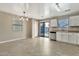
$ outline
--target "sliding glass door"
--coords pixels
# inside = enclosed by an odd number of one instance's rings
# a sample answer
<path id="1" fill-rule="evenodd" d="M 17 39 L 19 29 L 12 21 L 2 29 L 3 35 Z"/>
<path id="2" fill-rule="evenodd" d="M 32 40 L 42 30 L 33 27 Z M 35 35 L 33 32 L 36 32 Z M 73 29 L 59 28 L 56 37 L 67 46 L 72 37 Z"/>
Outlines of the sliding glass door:
<path id="1" fill-rule="evenodd" d="M 49 23 L 47 22 L 40 22 L 39 25 L 39 34 L 37 34 L 41 37 L 48 37 L 49 35 Z"/>
<path id="2" fill-rule="evenodd" d="M 44 33 L 45 31 L 44 32 L 45 28 L 45 22 L 40 22 L 39 25 L 39 35 L 40 37 L 44 37 Z"/>
<path id="3" fill-rule="evenodd" d="M 45 37 L 48 37 L 49 35 L 49 22 L 45 22 L 45 34 L 44 32 Z"/>

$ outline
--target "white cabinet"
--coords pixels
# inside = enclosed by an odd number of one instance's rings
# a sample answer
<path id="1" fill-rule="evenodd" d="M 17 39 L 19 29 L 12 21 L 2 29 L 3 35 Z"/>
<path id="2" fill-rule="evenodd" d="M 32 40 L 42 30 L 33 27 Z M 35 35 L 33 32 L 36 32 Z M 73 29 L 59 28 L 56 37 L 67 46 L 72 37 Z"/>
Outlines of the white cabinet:
<path id="1" fill-rule="evenodd" d="M 78 33 L 74 33 L 74 37 L 73 35 L 74 39 L 73 37 L 73 43 L 76 44 L 77 44 Z"/>
<path id="2" fill-rule="evenodd" d="M 62 41 L 61 37 L 61 35 L 62 37 L 61 32 L 56 32 L 56 40 L 58 41 Z"/>
<path id="3" fill-rule="evenodd" d="M 69 43 L 73 43 L 73 41 L 74 37 L 73 37 L 72 33 L 67 34 L 69 35 L 68 42 Z"/>
<path id="4" fill-rule="evenodd" d="M 79 46 L 79 33 L 75 34 L 77 35 L 76 40 L 76 41 Z"/>
<path id="5" fill-rule="evenodd" d="M 76 40 L 77 36 L 77 33 L 69 33 L 69 38 L 68 39 L 69 41 L 68 42 L 73 44 L 77 44 L 77 38 Z"/>
<path id="6" fill-rule="evenodd" d="M 57 41 L 66 42 L 68 42 L 68 33 L 64 32 L 57 32 L 57 36 L 55 37 L 57 37 Z"/>
<path id="7" fill-rule="evenodd" d="M 70 16 L 69 22 L 69 26 L 79 26 L 79 16 L 72 16 L 71 18 Z"/>
<path id="8" fill-rule="evenodd" d="M 79 46 L 79 33 L 67 32 L 57 32 L 57 36 L 55 37 L 57 37 L 57 41 L 65 42 L 74 44 L 78 44 Z"/>
<path id="9" fill-rule="evenodd" d="M 66 32 L 62 32 L 61 36 L 63 36 L 61 38 L 63 42 L 68 42 L 68 33 Z"/>
<path id="10" fill-rule="evenodd" d="M 50 27 L 57 27 L 57 19 L 53 19 L 51 20 L 50 21 Z"/>

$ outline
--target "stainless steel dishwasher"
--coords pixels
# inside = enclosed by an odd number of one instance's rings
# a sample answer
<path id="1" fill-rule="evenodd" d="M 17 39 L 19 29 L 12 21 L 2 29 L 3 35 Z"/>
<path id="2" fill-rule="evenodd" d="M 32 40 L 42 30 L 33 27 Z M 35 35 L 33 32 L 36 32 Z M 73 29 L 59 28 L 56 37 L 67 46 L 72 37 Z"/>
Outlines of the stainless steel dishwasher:
<path id="1" fill-rule="evenodd" d="M 49 34 L 49 38 L 54 41 L 56 41 L 56 32 L 50 32 Z"/>

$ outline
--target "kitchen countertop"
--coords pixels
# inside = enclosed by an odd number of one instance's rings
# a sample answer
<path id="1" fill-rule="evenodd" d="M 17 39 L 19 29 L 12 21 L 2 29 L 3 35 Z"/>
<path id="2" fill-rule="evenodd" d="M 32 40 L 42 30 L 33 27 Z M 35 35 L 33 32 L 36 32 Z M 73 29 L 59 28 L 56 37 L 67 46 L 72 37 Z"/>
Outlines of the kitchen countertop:
<path id="1" fill-rule="evenodd" d="M 60 28 L 53 27 L 53 28 L 48 31 L 53 32 L 61 31 L 68 32 L 78 32 L 79 34 L 79 28 L 62 28 L 64 29 Z"/>

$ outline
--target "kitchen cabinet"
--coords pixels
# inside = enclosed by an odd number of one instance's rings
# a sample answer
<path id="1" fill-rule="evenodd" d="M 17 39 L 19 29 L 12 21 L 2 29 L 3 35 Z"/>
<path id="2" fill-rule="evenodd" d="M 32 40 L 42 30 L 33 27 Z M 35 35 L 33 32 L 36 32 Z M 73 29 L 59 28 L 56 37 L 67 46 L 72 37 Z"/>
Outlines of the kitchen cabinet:
<path id="1" fill-rule="evenodd" d="M 77 33 L 71 33 L 67 34 L 69 35 L 68 41 L 69 39 L 68 43 L 77 44 Z"/>
<path id="2" fill-rule="evenodd" d="M 70 43 L 74 44 L 78 44 L 79 46 L 79 33 L 69 32 L 57 32 L 57 41 Z"/>
<path id="3" fill-rule="evenodd" d="M 72 16 L 71 18 L 70 16 L 69 22 L 69 26 L 79 26 L 79 16 Z"/>
<path id="4" fill-rule="evenodd" d="M 51 20 L 50 21 L 50 27 L 57 27 L 58 26 L 57 23 L 57 19 L 53 19 Z"/>
<path id="5" fill-rule="evenodd" d="M 66 32 L 62 32 L 61 36 L 63 36 L 61 38 L 63 42 L 68 42 L 68 33 Z"/>
<path id="6" fill-rule="evenodd" d="M 57 41 L 66 42 L 68 42 L 68 33 L 66 32 L 57 32 Z"/>
<path id="7" fill-rule="evenodd" d="M 74 37 L 73 42 L 75 44 L 77 44 L 77 39 L 79 39 L 78 36 L 79 33 L 74 33 Z"/>
<path id="8" fill-rule="evenodd" d="M 79 33 L 75 34 L 77 35 L 76 40 L 76 41 L 79 46 Z"/>
<path id="9" fill-rule="evenodd" d="M 56 40 L 58 41 L 62 41 L 61 36 L 62 38 L 61 32 L 57 32 L 56 35 Z"/>

